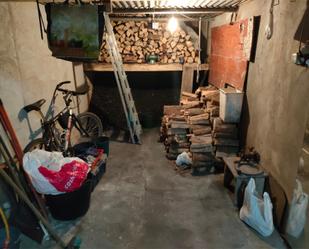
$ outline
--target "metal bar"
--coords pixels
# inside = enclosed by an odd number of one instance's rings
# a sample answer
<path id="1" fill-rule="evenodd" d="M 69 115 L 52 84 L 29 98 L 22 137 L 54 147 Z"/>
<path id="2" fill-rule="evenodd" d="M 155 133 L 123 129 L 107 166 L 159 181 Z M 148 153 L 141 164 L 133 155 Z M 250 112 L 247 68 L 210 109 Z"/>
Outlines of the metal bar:
<path id="1" fill-rule="evenodd" d="M 234 12 L 238 10 L 238 7 L 232 7 L 230 8 L 192 8 L 178 9 L 176 8 L 175 10 L 167 9 L 156 8 L 152 9 L 135 9 L 131 8 L 123 9 L 113 9 L 112 15 L 113 14 L 133 14 L 131 13 L 138 14 L 200 14 L 213 13 L 230 12 Z"/>

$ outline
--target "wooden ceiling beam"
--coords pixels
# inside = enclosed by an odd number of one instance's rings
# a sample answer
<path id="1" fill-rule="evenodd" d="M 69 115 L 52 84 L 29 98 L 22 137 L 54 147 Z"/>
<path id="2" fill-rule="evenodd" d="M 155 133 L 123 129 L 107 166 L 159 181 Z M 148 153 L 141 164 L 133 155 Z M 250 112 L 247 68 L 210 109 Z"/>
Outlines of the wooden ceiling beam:
<path id="1" fill-rule="evenodd" d="M 183 71 L 183 66 L 189 67 L 194 69 L 192 70 L 196 70 L 198 69 L 198 65 L 194 63 L 190 64 L 186 64 L 182 65 L 183 64 L 172 63 L 174 64 L 123 64 L 125 72 L 150 72 L 171 71 Z M 113 64 L 99 63 L 84 63 L 84 71 L 89 71 L 108 72 L 112 72 L 114 71 L 112 65 Z M 199 70 L 204 71 L 204 70 L 208 70 L 209 68 L 208 64 L 202 64 L 199 66 Z"/>

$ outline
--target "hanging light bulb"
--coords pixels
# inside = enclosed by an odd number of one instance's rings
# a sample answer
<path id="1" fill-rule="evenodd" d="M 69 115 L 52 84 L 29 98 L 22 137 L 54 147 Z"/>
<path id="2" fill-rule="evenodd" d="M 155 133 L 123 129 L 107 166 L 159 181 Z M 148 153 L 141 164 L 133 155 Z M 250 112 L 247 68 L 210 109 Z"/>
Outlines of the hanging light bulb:
<path id="1" fill-rule="evenodd" d="M 167 28 L 171 33 L 173 33 L 177 30 L 178 26 L 178 20 L 173 16 L 169 19 L 168 23 Z"/>

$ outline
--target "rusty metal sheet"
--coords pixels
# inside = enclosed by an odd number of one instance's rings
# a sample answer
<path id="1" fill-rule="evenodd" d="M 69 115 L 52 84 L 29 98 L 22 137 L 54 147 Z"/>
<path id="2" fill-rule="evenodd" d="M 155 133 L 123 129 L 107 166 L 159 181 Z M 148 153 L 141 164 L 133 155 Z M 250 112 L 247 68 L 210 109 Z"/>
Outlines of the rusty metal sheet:
<path id="1" fill-rule="evenodd" d="M 232 25 L 228 24 L 212 28 L 211 33 L 211 45 L 210 68 L 209 82 L 214 85 L 220 88 L 224 87 L 225 82 L 240 90 L 243 90 L 247 70 L 248 60 L 250 59 L 250 55 L 252 39 L 252 21 L 247 19 L 236 22 Z"/>

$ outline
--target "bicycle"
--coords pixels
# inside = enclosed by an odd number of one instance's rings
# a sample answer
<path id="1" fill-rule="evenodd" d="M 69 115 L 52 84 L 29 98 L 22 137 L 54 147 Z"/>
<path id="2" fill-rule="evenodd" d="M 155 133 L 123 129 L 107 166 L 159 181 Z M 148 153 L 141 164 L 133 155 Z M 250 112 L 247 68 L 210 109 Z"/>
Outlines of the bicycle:
<path id="1" fill-rule="evenodd" d="M 44 149 L 48 151 L 61 151 L 65 155 L 72 155 L 72 145 L 71 140 L 72 128 L 76 128 L 78 134 L 81 138 L 85 137 L 90 138 L 101 136 L 103 133 L 103 127 L 100 118 L 93 113 L 87 111 L 76 116 L 73 112 L 71 105 L 73 97 L 88 93 L 88 89 L 81 91 L 74 91 L 62 88 L 63 85 L 71 83 L 68 80 L 58 83 L 55 89 L 50 104 L 50 105 L 54 113 L 55 102 L 59 92 L 63 94 L 63 98 L 65 106 L 58 114 L 54 115 L 49 119 L 47 113 L 44 117 L 41 108 L 47 100 L 41 99 L 22 108 L 28 113 L 34 110 L 40 114 L 41 119 L 42 137 L 33 140 L 25 147 L 24 151 L 25 153 L 33 150 L 37 148 L 40 149 Z"/>

